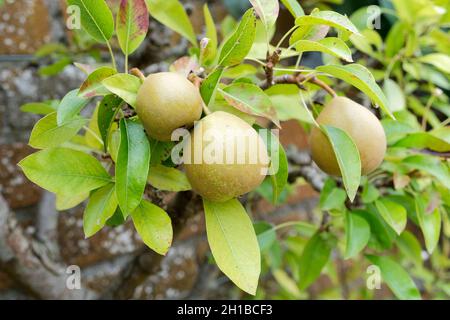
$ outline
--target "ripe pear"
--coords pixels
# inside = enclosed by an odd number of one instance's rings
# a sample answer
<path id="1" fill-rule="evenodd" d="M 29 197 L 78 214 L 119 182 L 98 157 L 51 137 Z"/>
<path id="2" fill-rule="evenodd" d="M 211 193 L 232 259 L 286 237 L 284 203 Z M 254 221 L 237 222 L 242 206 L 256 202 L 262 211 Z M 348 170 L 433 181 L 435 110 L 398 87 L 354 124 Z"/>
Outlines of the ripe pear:
<path id="1" fill-rule="evenodd" d="M 149 75 L 145 80 L 138 92 L 137 99 L 137 106 L 136 111 L 146 130 L 148 135 L 153 138 L 162 141 L 170 141 L 172 132 L 178 128 L 185 126 L 191 126 L 196 120 L 200 119 L 202 112 L 202 99 L 197 88 L 189 81 L 177 73 L 169 72 L 162 72 Z"/>
<path id="2" fill-rule="evenodd" d="M 226 112 L 218 111 L 207 116 L 196 124 L 185 146 L 183 155 L 187 177 L 195 191 L 203 197 L 211 201 L 223 202 L 247 193 L 251 191 L 261 184 L 267 174 L 269 163 L 269 158 L 265 143 L 256 131 L 248 123 L 236 116 Z"/>
<path id="3" fill-rule="evenodd" d="M 352 139 L 356 145 L 360 153 L 362 174 L 365 175 L 375 170 L 381 163 L 384 157 L 386 150 L 386 136 L 380 121 L 367 109 L 361 105 L 345 97 L 336 97 L 329 101 L 316 120 L 321 125 L 328 125 L 336 127 L 345 131 Z M 325 172 L 331 175 L 341 176 L 338 163 L 329 140 L 319 128 L 314 127 L 311 132 L 310 140 L 312 151 L 312 157 L 316 164 Z"/>

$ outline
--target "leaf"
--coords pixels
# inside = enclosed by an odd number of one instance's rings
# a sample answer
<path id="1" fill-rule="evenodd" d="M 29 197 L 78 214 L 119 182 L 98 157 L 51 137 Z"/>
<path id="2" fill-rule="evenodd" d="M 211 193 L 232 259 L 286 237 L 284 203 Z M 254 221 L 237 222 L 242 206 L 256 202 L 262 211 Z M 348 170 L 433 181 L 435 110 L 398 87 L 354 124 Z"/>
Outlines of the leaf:
<path id="1" fill-rule="evenodd" d="M 269 119 L 280 128 L 279 120 L 277 118 L 276 112 L 269 97 L 264 92 L 264 91 L 254 84 L 246 83 L 234 83 L 222 89 L 218 89 L 228 103 L 237 109 L 245 113 L 253 115 L 261 116 Z"/>
<path id="2" fill-rule="evenodd" d="M 82 192 L 84 193 L 76 194 L 56 194 L 56 210 L 61 211 L 69 210 L 70 209 L 75 207 L 79 205 L 86 200 L 89 196 L 89 192 Z"/>
<path id="3" fill-rule="evenodd" d="M 54 63 L 50 65 L 39 68 L 38 72 L 40 76 L 52 76 L 57 74 L 61 72 L 64 68 L 70 64 L 71 64 L 72 60 L 68 57 L 62 57 L 62 58 L 58 60 Z"/>
<path id="4" fill-rule="evenodd" d="M 345 222 L 346 244 L 345 253 L 345 259 L 351 258 L 357 255 L 361 251 L 365 248 L 370 238 L 371 232 L 369 223 L 364 219 L 357 215 L 350 212 L 347 212 L 345 216 L 346 217 Z"/>
<path id="5" fill-rule="evenodd" d="M 114 95 L 106 95 L 100 103 L 98 108 L 97 123 L 101 137 L 102 138 L 105 152 L 106 152 L 108 145 L 108 137 L 110 128 L 114 120 L 114 118 L 121 105 L 123 101 L 122 99 Z"/>
<path id="6" fill-rule="evenodd" d="M 204 103 L 208 106 L 212 103 L 214 102 L 215 94 L 221 79 L 223 72 L 224 69 L 219 67 L 214 72 L 210 73 L 207 77 L 202 83 L 200 87 L 200 93 L 203 99 Z"/>
<path id="7" fill-rule="evenodd" d="M 294 280 L 290 278 L 290 277 L 284 270 L 280 269 L 276 269 L 272 271 L 272 273 L 277 282 L 281 287 L 282 288 L 295 297 L 300 298 L 301 296 L 300 290 Z"/>
<path id="8" fill-rule="evenodd" d="M 54 193 L 65 194 L 82 194 L 103 186 L 111 182 L 111 178 L 99 161 L 92 156 L 82 152 L 70 149 L 62 148 L 54 148 L 40 151 L 29 156 L 24 159 L 18 164 L 22 169 L 27 178 L 41 187 Z"/>
<path id="9" fill-rule="evenodd" d="M 260 251 L 256 235 L 250 219 L 242 206 L 238 200 L 234 199 L 221 203 L 216 203 L 203 199 L 206 219 L 206 227 L 208 240 L 213 256 L 219 268 L 240 288 L 244 291 L 250 294 L 255 295 L 259 279 L 261 262 Z"/>
<path id="10" fill-rule="evenodd" d="M 394 81 L 390 79 L 386 79 L 383 84 L 383 91 L 387 99 L 389 108 L 391 112 L 395 112 L 399 111 L 404 110 L 406 105 L 405 96 L 402 90 L 398 84 Z"/>
<path id="11" fill-rule="evenodd" d="M 380 106 L 384 112 L 392 118 L 395 119 L 391 113 L 388 106 L 388 102 L 383 92 L 377 84 L 373 76 L 368 69 L 361 65 L 357 64 L 349 64 L 347 65 L 332 65 L 320 66 L 315 69 L 318 71 L 327 73 L 350 84 L 354 86 L 366 94 L 372 101 Z"/>
<path id="12" fill-rule="evenodd" d="M 312 13 L 309 15 L 301 16 L 296 19 L 295 24 L 300 26 L 307 25 L 326 25 L 346 31 L 352 34 L 358 34 L 359 32 L 357 28 L 353 24 L 347 17 L 333 11 L 317 11 Z"/>
<path id="13" fill-rule="evenodd" d="M 304 122 L 308 123 L 312 123 L 311 118 L 308 114 L 301 102 L 300 94 L 300 90 L 297 85 L 291 84 L 279 84 L 270 87 L 270 88 L 264 91 L 269 97 L 277 113 L 278 119 L 281 121 L 285 121 L 295 119 Z"/>
<path id="14" fill-rule="evenodd" d="M 292 34 L 289 40 L 289 45 L 294 45 L 297 41 L 302 40 L 318 41 L 324 39 L 328 33 L 330 29 L 330 27 L 326 25 L 303 25 L 295 30 Z"/>
<path id="15" fill-rule="evenodd" d="M 268 251 L 272 245 L 273 245 L 276 240 L 276 232 L 272 225 L 266 222 L 262 221 L 261 222 L 257 222 L 253 224 L 254 229 L 257 236 L 258 242 L 260 249 L 261 253 Z"/>
<path id="16" fill-rule="evenodd" d="M 116 190 L 119 206 L 126 217 L 140 204 L 147 181 L 150 159 L 150 145 L 142 125 L 136 122 L 122 119 L 120 125 L 121 140 L 119 150 L 116 166 Z"/>
<path id="17" fill-rule="evenodd" d="M 80 88 L 77 95 L 85 99 L 87 99 L 101 95 L 105 95 L 110 92 L 103 86 L 102 81 L 116 74 L 117 72 L 116 70 L 110 67 L 101 67 L 89 74 L 89 75 Z"/>
<path id="18" fill-rule="evenodd" d="M 116 27 L 116 32 L 120 47 L 125 55 L 130 55 L 138 48 L 145 38 L 149 28 L 149 16 L 147 7 L 144 0 L 121 0 L 117 16 Z"/>
<path id="19" fill-rule="evenodd" d="M 421 229 L 425 239 L 425 243 L 427 251 L 431 254 L 434 250 L 439 240 L 441 228 L 441 216 L 438 207 L 430 210 L 431 209 L 426 208 L 426 204 L 423 198 L 417 196 L 416 201 L 416 212 L 418 217 L 419 223 Z"/>
<path id="20" fill-rule="evenodd" d="M 78 118 L 67 121 L 60 126 L 57 125 L 56 120 L 57 116 L 56 111 L 44 117 L 37 122 L 32 131 L 30 136 L 29 145 L 37 149 L 42 149 L 56 147 L 72 139 L 87 122 L 87 120 L 82 118 Z"/>
<path id="21" fill-rule="evenodd" d="M 116 196 L 115 191 L 115 185 L 111 183 L 93 192 L 90 197 L 89 201 L 84 212 L 83 219 L 83 227 L 86 238 L 90 237 L 96 233 L 103 228 L 107 220 L 112 217 L 115 212 L 118 205 Z"/>
<path id="22" fill-rule="evenodd" d="M 417 132 L 409 134 L 405 137 L 401 139 L 394 144 L 395 147 L 409 147 L 417 149 L 428 149 L 439 152 L 446 152 L 450 151 L 450 143 L 432 134 L 432 132 Z"/>
<path id="23" fill-rule="evenodd" d="M 349 135 L 344 130 L 327 125 L 322 125 L 321 128 L 328 138 L 332 146 L 340 169 L 347 194 L 350 200 L 353 201 L 356 195 L 360 183 L 361 175 L 361 164 L 359 152 L 355 144 Z"/>
<path id="24" fill-rule="evenodd" d="M 337 187 L 336 183 L 333 179 L 329 178 L 325 183 L 323 188 L 320 194 L 320 198 L 319 203 L 321 211 L 329 211 L 334 209 L 338 209 L 338 210 L 342 209 L 345 202 L 346 196 L 346 192 L 343 190 Z"/>
<path id="25" fill-rule="evenodd" d="M 142 83 L 140 79 L 132 75 L 126 74 L 117 74 L 103 80 L 102 83 L 110 92 L 115 94 L 121 98 L 132 107 L 136 107 L 136 103 L 137 95 L 139 89 Z"/>
<path id="26" fill-rule="evenodd" d="M 414 155 L 403 159 L 402 164 L 411 169 L 415 169 L 425 171 L 433 176 L 448 189 L 450 189 L 450 173 L 448 167 L 444 164 L 438 159 L 434 157 L 423 155 Z"/>
<path id="27" fill-rule="evenodd" d="M 177 0 L 146 0 L 147 5 L 151 16 L 160 22 L 176 32 L 180 34 L 187 39 L 196 47 L 198 46 L 196 36 L 193 27 L 185 10 L 182 4 Z"/>
<path id="28" fill-rule="evenodd" d="M 371 235 L 369 241 L 368 246 L 376 250 L 383 250 L 390 249 L 395 238 L 396 234 L 394 230 L 388 226 L 384 220 L 377 211 L 374 206 L 368 205 L 367 210 L 356 210 L 352 211 L 352 214 L 357 215 L 365 220 L 369 223 L 371 231 Z"/>
<path id="29" fill-rule="evenodd" d="M 302 8 L 298 2 L 297 0 L 281 0 L 281 1 L 284 5 L 287 8 L 294 18 L 296 18 L 304 15 L 305 14 Z"/>
<path id="30" fill-rule="evenodd" d="M 148 181 L 151 185 L 159 190 L 177 192 L 191 190 L 191 186 L 184 172 L 174 168 L 166 167 L 162 165 L 158 165 L 150 167 L 148 178 Z"/>
<path id="31" fill-rule="evenodd" d="M 204 16 L 206 28 L 206 33 L 205 35 L 208 39 L 208 43 L 202 52 L 203 56 L 202 58 L 205 64 L 208 65 L 212 64 L 217 54 L 217 50 L 218 42 L 216 26 L 207 4 L 204 4 L 203 9 Z"/>
<path id="32" fill-rule="evenodd" d="M 402 206 L 394 202 L 390 201 L 386 199 L 382 199 L 377 201 L 376 199 L 375 204 L 379 212 L 383 218 L 388 224 L 390 226 L 395 230 L 399 236 L 406 227 L 407 219 L 407 214 L 406 209 Z"/>
<path id="33" fill-rule="evenodd" d="M 23 112 L 36 114 L 41 115 L 46 115 L 52 113 L 56 111 L 56 108 L 50 104 L 44 103 L 28 103 L 21 106 L 20 109 Z"/>
<path id="34" fill-rule="evenodd" d="M 267 35 L 271 29 L 275 25 L 279 12 L 279 4 L 278 0 L 250 0 L 250 2 L 254 8 L 259 17 L 262 21 L 265 27 Z"/>
<path id="35" fill-rule="evenodd" d="M 84 138 L 85 144 L 93 149 L 100 151 L 104 150 L 104 144 L 100 136 L 100 132 L 98 126 L 98 113 L 100 104 L 97 104 L 96 108 L 95 108 L 89 123 L 87 130 L 85 130 Z"/>
<path id="36" fill-rule="evenodd" d="M 318 41 L 305 40 L 301 40 L 297 41 L 295 47 L 298 52 L 318 51 L 329 54 L 342 59 L 348 62 L 353 62 L 351 51 L 345 43 L 345 42 L 338 38 L 332 37 L 328 37 Z"/>
<path id="37" fill-rule="evenodd" d="M 382 278 L 398 299 L 405 300 L 420 300 L 421 298 L 419 291 L 407 271 L 406 271 L 398 264 L 390 258 L 381 256 L 367 255 L 367 259 L 371 262 L 379 267 L 381 272 Z"/>
<path id="38" fill-rule="evenodd" d="M 79 90 L 75 89 L 66 94 L 66 95 L 61 101 L 57 109 L 57 124 L 60 125 L 63 123 L 76 117 L 83 108 L 87 105 L 88 101 L 87 99 L 77 96 Z"/>
<path id="39" fill-rule="evenodd" d="M 134 225 L 137 231 L 145 244 L 150 248 L 159 254 L 165 255 L 169 249 L 172 243 L 173 233 L 171 220 L 168 214 L 163 210 L 157 206 L 145 200 L 143 200 L 131 214 Z"/>
<path id="40" fill-rule="evenodd" d="M 299 266 L 300 270 L 299 277 L 299 286 L 301 290 L 303 290 L 310 286 L 320 275 L 323 268 L 328 261 L 330 256 L 331 250 L 334 245 L 334 240 L 331 234 L 318 232 L 307 242 L 299 261 Z"/>
<path id="41" fill-rule="evenodd" d="M 422 62 L 427 63 L 432 65 L 441 71 L 448 74 L 450 73 L 450 56 L 446 54 L 442 53 L 432 53 L 421 57 L 418 60 Z"/>
<path id="42" fill-rule="evenodd" d="M 418 265 L 422 265 L 422 249 L 420 244 L 416 237 L 409 231 L 405 230 L 397 239 L 397 245 L 400 250 L 405 256 L 409 257 L 412 261 Z"/>
<path id="43" fill-rule="evenodd" d="M 253 44 L 255 38 L 256 30 L 256 20 L 253 9 L 248 9 L 244 15 L 236 30 L 228 39 L 224 44 L 221 50 L 219 58 L 219 65 L 224 66 L 231 66 L 239 64 L 246 57 L 250 50 Z"/>
<path id="44" fill-rule="evenodd" d="M 77 6 L 80 10 L 81 24 L 86 32 L 90 34 L 96 41 L 106 43 L 112 37 L 114 30 L 114 22 L 112 13 L 108 6 L 104 0 L 68 0 L 68 4 Z"/>

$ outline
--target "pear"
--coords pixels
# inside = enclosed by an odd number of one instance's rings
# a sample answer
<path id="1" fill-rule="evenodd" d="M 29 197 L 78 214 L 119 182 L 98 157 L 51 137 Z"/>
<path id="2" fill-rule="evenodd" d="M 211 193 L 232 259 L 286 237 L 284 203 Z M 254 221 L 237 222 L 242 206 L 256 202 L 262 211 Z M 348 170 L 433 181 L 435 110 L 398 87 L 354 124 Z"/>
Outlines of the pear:
<path id="1" fill-rule="evenodd" d="M 202 112 L 202 99 L 198 89 L 188 80 L 177 73 L 167 72 L 162 72 L 149 75 L 145 80 L 138 92 L 137 99 L 137 106 L 136 111 L 145 128 L 148 135 L 156 140 L 165 141 L 171 141 L 171 136 L 173 131 L 181 127 L 188 126 L 192 126 L 195 121 L 200 119 Z"/>
<path id="2" fill-rule="evenodd" d="M 380 121 L 367 109 L 361 105 L 345 97 L 335 97 L 327 104 L 317 118 L 317 122 L 321 125 L 328 125 L 336 127 L 345 131 L 352 139 L 356 145 L 360 153 L 362 174 L 365 175 L 375 170 L 382 163 L 386 150 L 386 136 Z M 316 164 L 325 172 L 331 175 L 341 176 L 338 163 L 329 140 L 319 128 L 315 127 L 311 130 L 310 141 L 312 152 L 312 157 Z"/>
<path id="3" fill-rule="evenodd" d="M 265 143 L 256 131 L 248 123 L 236 116 L 226 112 L 218 111 L 207 116 L 196 124 L 184 148 L 184 158 L 186 174 L 191 185 L 195 191 L 207 200 L 218 202 L 223 202 L 247 193 L 253 190 L 262 183 L 268 171 L 269 159 Z"/>

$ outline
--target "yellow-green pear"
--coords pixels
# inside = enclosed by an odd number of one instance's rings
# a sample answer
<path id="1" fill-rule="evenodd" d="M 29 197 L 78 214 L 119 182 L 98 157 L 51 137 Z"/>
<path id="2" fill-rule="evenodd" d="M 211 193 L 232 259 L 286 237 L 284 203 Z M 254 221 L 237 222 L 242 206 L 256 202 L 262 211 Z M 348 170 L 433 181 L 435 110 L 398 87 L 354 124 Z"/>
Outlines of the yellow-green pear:
<path id="1" fill-rule="evenodd" d="M 207 116 L 196 124 L 184 148 L 184 157 L 186 173 L 193 189 L 203 197 L 211 201 L 221 202 L 226 201 L 252 191 L 261 184 L 267 173 L 269 165 L 269 158 L 266 146 L 259 134 L 246 122 L 238 117 L 229 113 L 218 111 Z"/>
<path id="2" fill-rule="evenodd" d="M 360 153 L 362 174 L 365 175 L 375 170 L 382 163 L 386 150 L 386 137 L 382 125 L 375 115 L 361 105 L 345 97 L 335 97 L 327 104 L 317 118 L 317 122 L 321 125 L 329 125 L 344 130 L 352 139 L 356 145 Z M 339 176 L 341 175 L 337 161 L 331 145 L 328 139 L 322 131 L 318 128 L 314 127 L 311 132 L 310 141 L 312 152 L 312 157 L 316 164 L 325 172 L 331 175 Z"/>
<path id="3" fill-rule="evenodd" d="M 137 106 L 136 111 L 145 128 L 148 135 L 153 138 L 162 141 L 171 141 L 171 136 L 173 131 L 181 127 L 190 126 L 201 117 L 202 111 L 202 99 L 197 88 L 192 83 L 182 76 L 176 73 L 170 72 L 162 72 L 149 75 L 145 80 L 138 92 L 137 99 Z"/>

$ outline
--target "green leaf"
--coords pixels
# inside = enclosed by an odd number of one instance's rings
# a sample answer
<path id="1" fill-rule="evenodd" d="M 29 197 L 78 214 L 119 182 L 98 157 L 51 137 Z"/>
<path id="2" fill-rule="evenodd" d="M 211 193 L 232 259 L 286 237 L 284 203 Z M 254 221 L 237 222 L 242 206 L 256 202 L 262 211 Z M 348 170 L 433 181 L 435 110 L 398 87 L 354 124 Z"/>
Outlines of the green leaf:
<path id="1" fill-rule="evenodd" d="M 191 190 L 191 186 L 184 172 L 174 168 L 166 167 L 162 165 L 150 166 L 148 178 L 148 182 L 154 187 L 160 190 L 176 192 L 183 191 Z"/>
<path id="2" fill-rule="evenodd" d="M 18 164 L 22 169 L 27 178 L 41 187 L 54 193 L 65 194 L 82 194 L 103 186 L 111 182 L 111 178 L 99 161 L 92 156 L 82 152 L 70 149 L 62 148 L 54 148 L 40 151 L 29 156 L 24 159 Z"/>
<path id="3" fill-rule="evenodd" d="M 281 0 L 281 1 L 284 5 L 287 8 L 294 18 L 296 18 L 304 15 L 305 14 L 304 11 L 300 5 L 297 0 Z"/>
<path id="4" fill-rule="evenodd" d="M 149 16 L 146 4 L 144 0 L 121 0 L 118 13 L 117 12 L 116 32 L 120 47 L 125 55 L 130 55 L 138 48 L 145 38 L 146 35 L 149 28 Z"/>
<path id="5" fill-rule="evenodd" d="M 115 94 L 121 98 L 132 107 L 136 106 L 137 93 L 142 83 L 140 79 L 132 75 L 126 74 L 117 74 L 103 80 L 102 83 L 110 92 Z"/>
<path id="6" fill-rule="evenodd" d="M 320 198 L 319 203 L 321 211 L 329 211 L 335 209 L 339 210 L 343 208 L 345 202 L 346 196 L 346 192 L 343 190 L 337 187 L 336 183 L 333 179 L 329 178 L 325 183 L 323 188 L 320 194 Z"/>
<path id="7" fill-rule="evenodd" d="M 112 217 L 115 212 L 118 205 L 115 190 L 115 185 L 111 183 L 93 192 L 90 197 L 89 201 L 84 212 L 83 221 L 83 225 L 84 233 L 87 238 L 93 235 L 103 228 L 107 220 Z"/>
<path id="8" fill-rule="evenodd" d="M 367 179 L 363 187 L 363 190 L 361 196 L 363 203 L 371 203 L 378 199 L 380 197 L 380 193 L 379 191 L 373 184 L 369 183 Z"/>
<path id="9" fill-rule="evenodd" d="M 204 103 L 208 106 L 213 103 L 214 103 L 216 91 L 220 82 L 223 72 L 224 69 L 219 67 L 214 72 L 210 73 L 207 77 L 202 83 L 200 87 L 200 93 L 203 99 Z"/>
<path id="10" fill-rule="evenodd" d="M 204 16 L 206 28 L 206 32 L 205 36 L 209 39 L 207 46 L 203 49 L 202 53 L 203 55 L 201 60 L 207 65 L 213 64 L 215 58 L 217 54 L 217 50 L 218 42 L 216 26 L 207 4 L 204 4 L 203 9 Z"/>
<path id="11" fill-rule="evenodd" d="M 383 84 L 383 91 L 387 99 L 389 108 L 391 112 L 395 112 L 400 111 L 405 109 L 406 105 L 406 101 L 404 93 L 398 84 L 394 81 L 390 79 L 386 79 Z"/>
<path id="12" fill-rule="evenodd" d="M 165 255 L 169 249 L 172 243 L 173 233 L 171 220 L 168 214 L 163 210 L 157 206 L 145 200 L 143 200 L 131 214 L 134 225 L 137 231 L 145 244 L 150 248 L 159 254 Z"/>
<path id="13" fill-rule="evenodd" d="M 219 65 L 226 66 L 231 66 L 239 64 L 246 57 L 250 50 L 254 41 L 256 32 L 256 20 L 253 9 L 249 9 L 244 15 L 236 30 L 228 39 L 224 44 L 221 50 L 219 58 Z"/>
<path id="14" fill-rule="evenodd" d="M 56 111 L 56 108 L 50 104 L 44 103 L 28 103 L 21 106 L 20 109 L 23 112 L 36 114 L 41 115 L 46 115 L 52 113 Z"/>
<path id="15" fill-rule="evenodd" d="M 373 206 L 369 205 L 367 210 L 356 210 L 352 211 L 352 213 L 364 219 L 369 223 L 371 231 L 371 236 L 369 240 L 368 246 L 376 250 L 383 250 L 390 249 L 395 238 L 396 234 L 394 230 L 388 226 L 384 220 Z"/>
<path id="16" fill-rule="evenodd" d="M 404 22 L 398 21 L 391 27 L 386 38 L 385 45 L 385 53 L 387 57 L 393 57 L 405 46 L 406 38 L 407 33 L 408 33 L 406 24 Z"/>
<path id="17" fill-rule="evenodd" d="M 105 95 L 110 92 L 103 86 L 102 81 L 116 74 L 117 72 L 116 70 L 110 67 L 101 67 L 89 74 L 89 75 L 80 88 L 77 94 L 84 99 L 88 99 L 97 96 L 101 95 Z"/>
<path id="18" fill-rule="evenodd" d="M 441 71 L 448 74 L 450 73 L 450 57 L 448 54 L 440 53 L 433 53 L 426 55 L 419 58 L 419 61 L 433 65 L 435 67 Z"/>
<path id="19" fill-rule="evenodd" d="M 295 297 L 300 298 L 301 294 L 299 289 L 296 283 L 284 270 L 280 269 L 276 269 L 272 271 L 272 273 L 275 279 L 280 286 L 290 294 L 294 296 Z"/>
<path id="20" fill-rule="evenodd" d="M 206 226 L 208 241 L 215 260 L 219 268 L 240 288 L 244 291 L 250 294 L 255 295 L 259 279 L 261 262 L 260 251 L 255 231 L 250 219 L 242 206 L 238 200 L 234 199 L 221 203 L 216 203 L 203 199 L 206 219 Z"/>
<path id="21" fill-rule="evenodd" d="M 114 120 L 114 118 L 123 102 L 123 100 L 115 95 L 106 95 L 99 104 L 97 118 L 97 123 L 101 137 L 103 141 L 104 149 L 106 152 L 108 145 L 108 141 L 109 131 Z"/>
<path id="22" fill-rule="evenodd" d="M 395 147 L 409 147 L 417 149 L 421 149 L 420 148 L 433 150 L 439 152 L 446 152 L 450 151 L 450 143 L 432 134 L 432 132 L 417 132 L 406 135 L 408 136 L 401 139 L 394 144 Z"/>
<path id="23" fill-rule="evenodd" d="M 254 229 L 257 236 L 258 242 L 260 249 L 261 253 L 268 251 L 272 245 L 273 245 L 276 240 L 276 232 L 272 225 L 266 222 L 262 221 L 261 222 L 257 222 L 253 224 Z"/>
<path id="24" fill-rule="evenodd" d="M 86 32 L 90 34 L 96 41 L 106 43 L 112 37 L 114 30 L 114 22 L 112 13 L 108 6 L 104 0 L 68 0 L 68 4 L 77 6 L 80 10 L 81 24 Z"/>
<path id="25" fill-rule="evenodd" d="M 315 69 L 318 71 L 327 73 L 350 84 L 354 86 L 366 94 L 374 103 L 378 104 L 387 115 L 394 119 L 394 117 L 391 113 L 388 106 L 388 102 L 383 92 L 376 82 L 373 76 L 368 69 L 361 65 L 357 64 L 349 64 L 347 65 L 332 65 L 320 66 Z"/>
<path id="26" fill-rule="evenodd" d="M 268 36 L 270 29 L 275 25 L 279 12 L 279 0 L 250 0 L 250 2 L 254 8 L 258 16 L 263 23 Z"/>
<path id="27" fill-rule="evenodd" d="M 30 136 L 29 145 L 37 149 L 42 149 L 56 147 L 72 139 L 87 122 L 87 119 L 79 118 L 72 119 L 58 126 L 57 123 L 57 114 L 54 112 L 44 117 L 37 122 L 32 131 Z"/>
<path id="28" fill-rule="evenodd" d="M 83 108 L 87 105 L 88 101 L 87 99 L 78 96 L 78 91 L 79 90 L 75 89 L 66 94 L 66 95 L 61 101 L 58 107 L 57 112 L 57 125 L 61 125 L 69 120 L 71 120 L 76 117 Z"/>
<path id="29" fill-rule="evenodd" d="M 143 128 L 141 124 L 128 120 L 122 119 L 120 123 L 120 128 L 121 138 L 116 167 L 116 192 L 120 208 L 126 217 L 127 215 L 134 211 L 141 201 L 146 184 L 149 170 L 150 158 L 150 145 Z"/>
<path id="30" fill-rule="evenodd" d="M 232 84 L 222 89 L 219 88 L 218 90 L 229 104 L 241 111 L 248 114 L 264 117 L 271 120 L 275 124 L 280 127 L 276 112 L 269 97 L 264 92 L 264 91 L 254 84 L 246 83 L 232 83 Z"/>
<path id="31" fill-rule="evenodd" d="M 327 125 L 323 125 L 321 128 L 328 138 L 332 146 L 341 172 L 345 188 L 348 196 L 351 201 L 353 201 L 356 195 L 361 179 L 361 164 L 359 152 L 355 144 L 349 135 L 344 130 Z"/>
<path id="32" fill-rule="evenodd" d="M 348 62 L 353 62 L 351 51 L 345 43 L 345 42 L 338 38 L 334 37 L 328 37 L 318 41 L 305 40 L 301 40 L 297 41 L 295 47 L 298 52 L 318 51 L 324 53 L 329 54 L 342 59 Z"/>
<path id="33" fill-rule="evenodd" d="M 411 259 L 415 264 L 420 265 L 422 264 L 422 249 L 420 244 L 416 237 L 409 231 L 405 230 L 397 239 L 397 245 L 400 250 L 403 254 Z"/>
<path id="34" fill-rule="evenodd" d="M 448 189 L 450 189 L 450 173 L 448 167 L 444 164 L 438 159 L 434 157 L 425 155 L 415 155 L 405 158 L 401 163 L 410 169 L 415 169 L 425 171 L 433 176 Z"/>
<path id="35" fill-rule="evenodd" d="M 255 124 L 256 129 L 263 140 L 265 144 L 271 161 L 268 173 L 268 177 L 270 177 L 271 184 L 272 188 L 272 198 L 271 200 L 273 204 L 277 204 L 279 202 L 279 198 L 282 192 L 283 192 L 288 181 L 288 162 L 286 154 L 283 147 L 280 142 L 278 137 L 271 131 L 263 128 Z"/>
<path id="36" fill-rule="evenodd" d="M 308 123 L 312 123 L 311 118 L 308 114 L 301 102 L 300 94 L 300 90 L 297 85 L 289 84 L 279 84 L 270 87 L 269 89 L 265 90 L 265 92 L 269 97 L 277 113 L 278 119 L 282 121 L 292 120 L 293 119 Z"/>
<path id="37" fill-rule="evenodd" d="M 398 299 L 405 300 L 420 300 L 421 298 L 420 293 L 407 271 L 406 271 L 398 264 L 390 258 L 381 256 L 367 255 L 367 259 L 372 263 L 378 266 L 381 272 L 382 278 Z"/>
<path id="38" fill-rule="evenodd" d="M 352 258 L 365 248 L 370 238 L 371 232 L 369 223 L 364 219 L 357 215 L 351 212 L 347 212 L 345 216 L 346 217 L 345 226 L 346 239 L 345 258 L 346 259 Z"/>
<path id="39" fill-rule="evenodd" d="M 176 32 L 180 34 L 191 42 L 191 44 L 197 47 L 198 46 L 196 36 L 193 27 L 185 10 L 182 4 L 177 0 L 146 0 L 147 5 L 151 16 L 160 22 Z"/>
<path id="40" fill-rule="evenodd" d="M 300 270 L 299 279 L 299 286 L 301 290 L 303 290 L 310 286 L 320 275 L 323 268 L 326 264 L 328 262 L 331 250 L 334 245 L 335 240 L 331 234 L 318 232 L 308 241 L 300 258 L 299 265 Z"/>
<path id="41" fill-rule="evenodd" d="M 418 218 L 420 227 L 424 236 L 425 240 L 425 244 L 428 252 L 431 254 L 434 250 L 439 240 L 441 228 L 441 216 L 438 207 L 430 209 L 426 207 L 427 203 L 425 202 L 424 198 L 418 197 L 416 199 L 416 211 Z"/>
<path id="42" fill-rule="evenodd" d="M 60 211 L 68 210 L 77 206 L 87 199 L 89 196 L 89 192 L 82 192 L 84 193 L 76 194 L 56 194 L 56 208 L 59 212 Z"/>
<path id="43" fill-rule="evenodd" d="M 402 206 L 394 202 L 390 201 L 386 199 L 375 200 L 375 204 L 379 212 L 383 218 L 387 223 L 390 226 L 395 230 L 399 236 L 406 227 L 407 219 L 407 214 L 406 209 Z"/>
<path id="44" fill-rule="evenodd" d="M 301 26 L 306 25 L 326 25 L 343 30 L 353 34 L 358 34 L 359 32 L 358 30 L 347 17 L 333 11 L 316 11 L 308 15 L 298 17 L 295 22 L 296 24 Z"/>
<path id="45" fill-rule="evenodd" d="M 64 68 L 70 64 L 71 64 L 72 60 L 68 57 L 62 57 L 62 58 L 58 60 L 54 63 L 50 65 L 39 68 L 38 73 L 42 76 L 52 76 L 57 74 L 61 72 Z"/>

